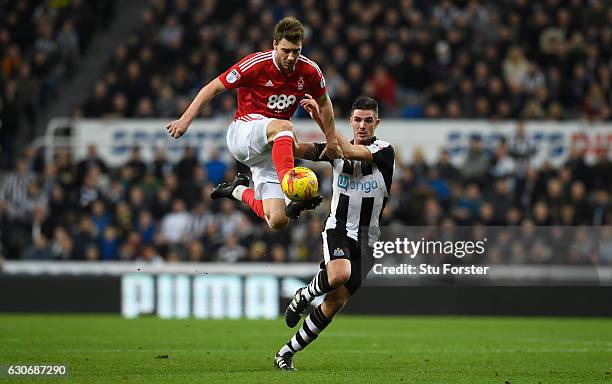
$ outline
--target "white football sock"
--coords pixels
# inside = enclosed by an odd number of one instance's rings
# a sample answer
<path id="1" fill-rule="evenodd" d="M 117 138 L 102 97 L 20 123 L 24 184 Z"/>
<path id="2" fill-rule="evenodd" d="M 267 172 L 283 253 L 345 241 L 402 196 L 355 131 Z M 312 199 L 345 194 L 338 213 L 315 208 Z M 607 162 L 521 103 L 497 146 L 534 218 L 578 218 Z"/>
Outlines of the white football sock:
<path id="1" fill-rule="evenodd" d="M 242 201 L 242 196 L 244 192 L 244 191 L 248 189 L 246 186 L 242 185 L 238 185 L 232 192 L 233 197 L 239 201 Z"/>

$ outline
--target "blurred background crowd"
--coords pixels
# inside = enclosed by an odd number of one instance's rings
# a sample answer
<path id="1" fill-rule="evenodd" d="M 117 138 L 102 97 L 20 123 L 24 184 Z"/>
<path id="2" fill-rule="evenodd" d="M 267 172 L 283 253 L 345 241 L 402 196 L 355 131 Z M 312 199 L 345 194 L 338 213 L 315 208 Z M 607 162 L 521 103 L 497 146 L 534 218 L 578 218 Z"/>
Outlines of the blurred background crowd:
<path id="1" fill-rule="evenodd" d="M 1 0 L 0 5 L 0 147 L 4 161 L 0 161 L 0 166 L 7 166 L 6 158 L 15 157 L 15 140 L 18 136 L 27 141 L 31 141 L 35 133 L 35 128 L 40 112 L 57 93 L 59 87 L 71 78 L 79 67 L 81 57 L 87 50 L 95 33 L 103 31 L 113 19 L 115 0 L 50 0 L 44 1 L 22 0 Z"/>
<path id="2" fill-rule="evenodd" d="M 307 32 L 303 53 L 321 65 L 338 118 L 346 116 L 356 95 L 368 94 L 380 101 L 383 117 L 519 120 L 515 134 L 486 149 L 478 136 L 472 137 L 466 163 L 453 165 L 444 149 L 435 163 L 427 163 L 418 150 L 413 159 L 398 159 L 391 199 L 383 214 L 384 225 L 456 225 L 545 226 L 608 226 L 612 224 L 612 167 L 607 153 L 601 152 L 594 164 L 587 164 L 580 150 L 573 150 L 569 160 L 561 168 L 529 166 L 533 150 L 519 119 L 611 121 L 612 117 L 612 3 L 601 0 L 476 0 L 448 1 L 400 0 L 396 1 L 284 0 L 153 0 L 112 52 L 95 53 L 110 59 L 95 85 L 71 112 L 74 117 L 178 117 L 203 85 L 250 52 L 271 49 L 273 25 L 283 16 L 294 15 L 304 22 Z M 144 162 L 137 147 L 124 167 L 110 168 L 97 156 L 95 147 L 89 148 L 86 160 L 71 159 L 70 150 L 59 150 L 52 162 L 45 162 L 35 147 L 18 150 L 14 137 L 22 135 L 31 143 L 40 111 L 80 68 L 80 62 L 96 34 L 102 34 L 115 17 L 116 0 L 0 0 L 0 170 L 0 256 L 7 258 L 74 260 L 219 261 L 318 261 L 321 256 L 321 232 L 329 201 L 314 213 L 308 213 L 281 233 L 271 231 L 238 202 L 209 200 L 212 186 L 223 180 L 232 180 L 238 165 L 223 162 L 217 153 L 202 162 L 190 148 L 178 163 L 170 162 L 160 147 L 153 162 Z M 231 119 L 236 107 L 233 93 L 225 93 L 203 109 L 202 117 Z M 580 262 L 576 257 L 551 251 L 531 262 Z M 323 167 L 317 168 L 323 195 L 330 196 L 331 170 Z M 486 261 L 501 262 L 500 255 L 520 263 L 520 252 L 491 252 Z"/>
<path id="3" fill-rule="evenodd" d="M 548 119 L 584 118 L 608 121 L 611 117 L 612 3 L 598 0 L 426 1 L 421 0 L 379 1 L 260 1 L 175 0 L 154 2 L 144 13 L 139 26 L 116 49 L 104 75 L 96 85 L 92 96 L 74 112 L 82 116 L 172 117 L 180 115 L 199 88 L 245 56 L 255 51 L 271 49 L 274 23 L 283 16 L 292 14 L 303 21 L 308 30 L 303 52 L 321 66 L 339 116 L 345 116 L 356 94 L 373 95 L 383 104 L 385 117 L 472 118 L 505 119 L 511 118 Z M 205 117 L 233 115 L 235 99 L 227 93 L 202 111 Z"/>
<path id="4" fill-rule="evenodd" d="M 218 181 L 233 180 L 238 168 L 235 163 L 225 163 L 215 154 L 207 161 L 200 161 L 192 148 L 186 148 L 182 157 L 175 165 L 168 161 L 163 147 L 158 149 L 153 162 L 143 162 L 139 147 L 133 148 L 130 160 L 120 167 L 111 169 L 97 155 L 95 146 L 91 146 L 85 159 L 75 162 L 67 151 L 60 151 L 52 162 L 46 163 L 31 149 L 18 159 L 16 169 L 6 176 L 0 190 L 0 224 L 2 251 L 5 257 L 31 259 L 183 261 L 316 261 L 322 258 L 320 233 L 329 209 L 332 179 L 331 166 L 307 163 L 318 171 L 321 195 L 326 196 L 325 203 L 313 213 L 306 213 L 285 230 L 273 232 L 243 204 L 228 199 L 212 200 L 208 196 Z M 562 168 L 554 169 L 546 163 L 540 170 L 529 166 L 532 149 L 519 122 L 515 135 L 499 142 L 495 148 L 484 148 L 478 136 L 473 135 L 465 162 L 457 167 L 450 163 L 448 153 L 443 150 L 435 163 L 427 164 L 418 149 L 413 159 L 398 159 L 390 200 L 381 216 L 383 226 L 455 226 L 472 225 L 495 226 L 612 226 L 612 163 L 603 155 L 592 165 L 587 165 L 582 154 L 575 150 Z M 533 252 L 493 253 L 482 261 L 492 262 L 577 263 L 585 260 L 570 255 L 566 257 L 551 251 L 548 258 L 524 259 Z M 612 263 L 612 236 L 600 244 L 589 238 L 591 261 Z M 526 246 L 524 234 L 512 239 Z M 609 256 L 602 257 L 597 249 L 605 249 Z M 574 237 L 564 237 L 570 245 Z M 539 248 L 545 242 L 533 242 Z"/>

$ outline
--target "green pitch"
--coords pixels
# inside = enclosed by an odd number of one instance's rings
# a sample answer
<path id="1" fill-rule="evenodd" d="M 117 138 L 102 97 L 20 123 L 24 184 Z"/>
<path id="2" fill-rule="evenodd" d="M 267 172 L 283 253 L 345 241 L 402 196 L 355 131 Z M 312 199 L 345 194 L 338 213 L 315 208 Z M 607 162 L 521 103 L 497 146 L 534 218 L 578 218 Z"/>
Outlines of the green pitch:
<path id="1" fill-rule="evenodd" d="M 279 372 L 272 368 L 274 352 L 293 334 L 282 321 L 214 320 L 163 320 L 152 318 L 125 320 L 116 316 L 84 315 L 0 315 L 0 364 L 13 363 L 33 364 L 48 363 L 68 363 L 71 367 L 70 382 L 91 383 L 406 383 L 612 383 L 612 319 L 491 318 L 437 317 L 369 317 L 339 316 L 310 347 L 296 356 L 295 364 L 299 371 L 294 373 Z M 32 378 L 19 381 L 60 383 L 66 380 Z"/>

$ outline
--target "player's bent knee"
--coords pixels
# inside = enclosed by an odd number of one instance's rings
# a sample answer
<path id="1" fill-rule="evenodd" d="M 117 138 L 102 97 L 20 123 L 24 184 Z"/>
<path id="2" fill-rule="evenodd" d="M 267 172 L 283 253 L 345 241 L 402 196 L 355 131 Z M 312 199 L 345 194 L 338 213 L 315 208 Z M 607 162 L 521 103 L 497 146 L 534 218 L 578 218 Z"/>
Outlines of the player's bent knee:
<path id="1" fill-rule="evenodd" d="M 271 229 L 278 230 L 280 230 L 286 228 L 288 222 L 286 221 L 288 220 L 274 220 L 276 221 L 271 221 L 270 224 Z"/>
<path id="2" fill-rule="evenodd" d="M 293 131 L 293 124 L 291 121 L 285 120 L 276 120 L 279 122 L 278 126 L 279 126 L 278 130 L 279 132 L 284 131 Z"/>
<path id="3" fill-rule="evenodd" d="M 328 269 L 328 276 L 329 284 L 333 287 L 337 287 L 342 285 L 346 283 L 350 279 L 351 273 L 350 265 L 348 268 L 332 268 Z"/>
<path id="4" fill-rule="evenodd" d="M 268 223 L 271 228 L 277 230 L 285 228 L 288 224 L 288 218 L 283 214 L 273 214 L 268 217 Z"/>
<path id="5" fill-rule="evenodd" d="M 293 132 L 293 124 L 291 121 L 278 119 L 273 121 L 268 125 L 267 130 L 268 141 L 273 141 L 276 137 L 276 136 L 282 132 Z"/>

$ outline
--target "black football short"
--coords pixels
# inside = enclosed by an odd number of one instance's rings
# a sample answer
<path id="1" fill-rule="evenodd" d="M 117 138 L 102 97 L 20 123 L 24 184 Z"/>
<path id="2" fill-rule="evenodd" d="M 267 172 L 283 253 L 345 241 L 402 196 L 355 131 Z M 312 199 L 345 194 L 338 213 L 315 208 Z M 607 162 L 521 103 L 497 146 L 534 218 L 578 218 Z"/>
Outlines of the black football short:
<path id="1" fill-rule="evenodd" d="M 366 245 L 360 246 L 359 242 L 347 236 L 345 231 L 333 229 L 327 229 L 322 233 L 323 241 L 323 245 L 324 261 L 321 262 L 321 269 L 324 269 L 327 263 L 332 260 L 339 259 L 348 259 L 351 264 L 351 275 L 345 286 L 352 295 L 357 291 L 373 264 L 372 254 L 371 250 Z M 363 261 L 366 261 L 365 268 L 362 268 Z"/>

